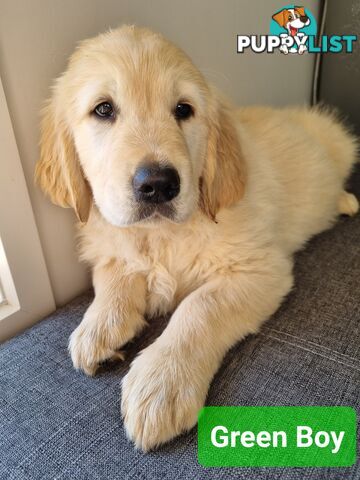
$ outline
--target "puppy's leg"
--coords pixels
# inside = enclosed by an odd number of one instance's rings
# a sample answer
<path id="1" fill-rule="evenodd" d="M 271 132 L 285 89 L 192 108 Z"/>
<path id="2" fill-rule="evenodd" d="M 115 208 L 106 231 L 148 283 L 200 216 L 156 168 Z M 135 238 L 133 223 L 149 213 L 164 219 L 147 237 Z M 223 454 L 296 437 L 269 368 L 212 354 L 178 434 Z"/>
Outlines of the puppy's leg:
<path id="1" fill-rule="evenodd" d="M 121 354 L 117 350 L 135 336 L 145 324 L 143 316 L 145 309 L 145 294 L 146 290 L 145 279 L 137 274 L 125 275 L 121 264 L 115 260 L 111 260 L 107 265 L 95 267 L 93 275 L 93 281 L 95 289 L 95 299 L 88 309 L 82 321 L 72 334 L 70 338 L 69 349 L 75 369 L 82 369 L 87 375 L 93 375 L 99 363 L 109 358 L 121 358 Z"/>
<path id="2" fill-rule="evenodd" d="M 133 440 L 138 448 L 149 450 L 191 428 L 196 424 L 198 412 L 204 404 L 209 385 L 225 354 L 233 344 L 255 330 L 275 311 L 292 286 L 291 261 L 269 252 L 251 266 L 247 265 L 244 272 L 216 277 L 193 292 L 181 302 L 161 336 L 135 359 L 122 385 L 122 412 L 128 437 Z"/>
<path id="3" fill-rule="evenodd" d="M 356 197 L 352 194 L 345 191 L 343 191 L 340 196 L 338 203 L 338 209 L 340 214 L 349 215 L 349 216 L 353 216 L 358 212 L 359 208 L 359 203 Z"/>

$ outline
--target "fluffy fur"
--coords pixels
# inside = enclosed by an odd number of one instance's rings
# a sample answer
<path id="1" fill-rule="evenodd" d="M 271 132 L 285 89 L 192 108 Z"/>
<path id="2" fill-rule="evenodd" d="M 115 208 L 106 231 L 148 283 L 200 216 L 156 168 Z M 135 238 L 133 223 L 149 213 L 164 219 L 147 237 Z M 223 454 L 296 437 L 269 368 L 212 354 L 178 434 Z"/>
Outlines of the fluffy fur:
<path id="1" fill-rule="evenodd" d="M 161 36 L 147 30 L 126 26 L 82 43 L 72 57 L 67 70 L 55 83 L 52 98 L 43 111 L 41 154 L 36 170 L 38 182 L 55 203 L 74 208 L 80 221 L 81 257 L 92 265 L 95 298 L 78 328 L 71 335 L 69 347 L 74 366 L 92 376 L 100 361 L 121 356 L 118 350 L 142 330 L 149 318 L 171 311 L 172 316 L 167 327 L 158 339 L 135 359 L 122 384 L 122 413 L 129 438 L 141 449 L 149 450 L 192 427 L 205 400 L 209 385 L 225 354 L 232 345 L 260 327 L 277 309 L 293 285 L 293 253 L 302 247 L 310 237 L 332 226 L 339 213 L 353 215 L 359 207 L 356 198 L 343 189 L 356 157 L 356 141 L 331 114 L 303 108 L 272 109 L 259 107 L 235 109 L 210 87 L 185 54 Z M 145 158 L 173 165 L 178 171 L 181 182 L 181 193 L 172 201 L 174 216 L 170 219 L 156 215 L 141 221 L 130 186 L 135 169 Z M 100 121 L 92 113 L 95 106 L 103 100 L 111 100 L 117 109 L 116 121 Z M 173 108 L 181 98 L 194 106 L 195 116 L 179 124 L 173 117 Z"/>

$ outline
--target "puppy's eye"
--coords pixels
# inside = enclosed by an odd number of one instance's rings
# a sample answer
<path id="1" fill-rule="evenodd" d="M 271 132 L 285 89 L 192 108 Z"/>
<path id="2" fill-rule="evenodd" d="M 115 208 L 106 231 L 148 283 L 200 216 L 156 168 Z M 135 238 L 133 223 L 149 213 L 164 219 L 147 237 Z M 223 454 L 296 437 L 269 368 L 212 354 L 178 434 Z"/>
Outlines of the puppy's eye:
<path id="1" fill-rule="evenodd" d="M 194 111 L 192 106 L 186 103 L 178 103 L 176 106 L 174 113 L 176 120 L 185 120 L 189 118 L 194 115 Z"/>
<path id="2" fill-rule="evenodd" d="M 96 116 L 103 118 L 113 118 L 114 116 L 114 110 L 112 105 L 108 102 L 103 102 L 101 103 L 95 107 L 94 112 Z"/>

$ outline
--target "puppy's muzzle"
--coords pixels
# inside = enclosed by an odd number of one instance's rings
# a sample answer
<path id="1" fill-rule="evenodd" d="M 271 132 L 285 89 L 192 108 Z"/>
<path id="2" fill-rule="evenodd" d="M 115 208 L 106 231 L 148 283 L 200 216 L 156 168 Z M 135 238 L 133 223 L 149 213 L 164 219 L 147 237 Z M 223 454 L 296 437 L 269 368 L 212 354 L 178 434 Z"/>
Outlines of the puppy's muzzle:
<path id="1" fill-rule="evenodd" d="M 149 204 L 160 204 L 169 202 L 179 194 L 180 190 L 180 178 L 177 171 L 171 166 L 162 167 L 156 164 L 140 166 L 136 171 L 132 182 L 134 194 L 137 201 Z"/>

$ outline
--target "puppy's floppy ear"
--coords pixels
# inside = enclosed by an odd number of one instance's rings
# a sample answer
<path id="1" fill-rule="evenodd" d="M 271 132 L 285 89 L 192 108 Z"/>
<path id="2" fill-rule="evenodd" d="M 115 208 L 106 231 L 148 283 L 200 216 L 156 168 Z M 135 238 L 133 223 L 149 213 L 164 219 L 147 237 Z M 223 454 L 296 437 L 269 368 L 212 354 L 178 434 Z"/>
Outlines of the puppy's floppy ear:
<path id="1" fill-rule="evenodd" d="M 209 114 L 209 129 L 207 150 L 204 168 L 200 180 L 200 206 L 204 213 L 215 221 L 217 212 L 222 208 L 231 206 L 243 197 L 245 188 L 246 172 L 245 164 L 240 145 L 237 131 L 235 127 L 231 109 L 222 101 L 216 98 Z"/>
<path id="2" fill-rule="evenodd" d="M 306 15 L 305 10 L 305 8 L 303 7 L 296 6 L 295 5 L 294 10 L 300 14 L 300 16 L 304 16 Z"/>
<path id="3" fill-rule="evenodd" d="M 78 218 L 81 222 L 86 222 L 88 218 L 92 201 L 91 191 L 88 183 L 85 178 L 80 164 L 78 158 L 73 139 L 64 119 L 56 111 L 53 99 L 44 108 L 42 114 L 40 150 L 40 158 L 36 164 L 35 179 L 45 193 L 48 194 L 53 202 L 63 207 L 72 207 L 75 211 Z"/>
<path id="4" fill-rule="evenodd" d="M 284 9 L 279 12 L 273 15 L 272 18 L 274 20 L 282 27 L 284 27 L 285 26 L 287 22 L 286 13 L 286 9 Z"/>

